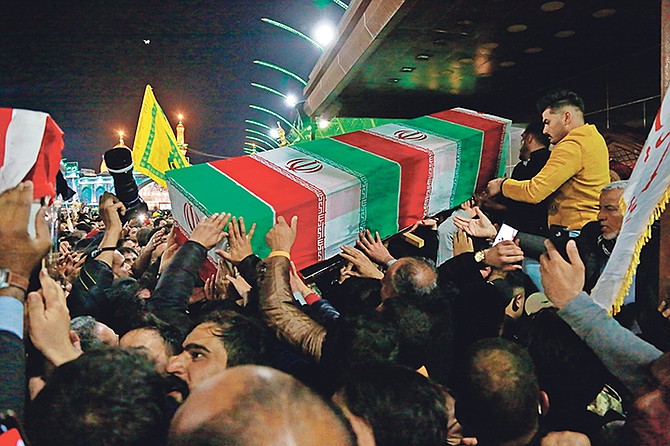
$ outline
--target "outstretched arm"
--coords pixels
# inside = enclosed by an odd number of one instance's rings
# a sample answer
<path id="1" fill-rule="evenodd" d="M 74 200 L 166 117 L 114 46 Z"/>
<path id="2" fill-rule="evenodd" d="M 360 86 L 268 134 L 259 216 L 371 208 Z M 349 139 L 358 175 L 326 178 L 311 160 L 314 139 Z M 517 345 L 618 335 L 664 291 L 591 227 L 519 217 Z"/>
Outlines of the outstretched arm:
<path id="1" fill-rule="evenodd" d="M 276 334 L 278 338 L 299 349 L 304 353 L 318 361 L 321 357 L 322 344 L 326 334 L 325 328 L 298 309 L 293 303 L 293 297 L 290 282 L 290 260 L 286 254 L 290 252 L 297 234 L 297 217 L 293 217 L 290 226 L 283 217 L 279 217 L 277 222 L 266 236 L 266 242 L 272 251 L 268 258 L 264 259 L 260 265 L 258 278 L 259 292 L 259 307 L 267 324 Z"/>
<path id="2" fill-rule="evenodd" d="M 27 231 L 33 194 L 33 186 L 31 182 L 25 182 L 0 194 L 0 209 L 2 209 L 2 221 L 0 225 L 0 267 L 16 276 L 13 281 L 9 276 L 0 291 L 0 410 L 11 409 L 22 417 L 25 398 L 25 353 L 23 341 L 23 322 L 24 304 L 28 283 L 28 278 L 33 270 L 48 252 L 51 245 L 48 226 L 45 217 L 45 208 L 40 209 L 34 222 L 36 237 L 31 237 Z"/>
<path id="3" fill-rule="evenodd" d="M 635 392 L 651 378 L 647 370 L 650 363 L 661 356 L 662 352 L 624 328 L 586 294 L 582 291 L 584 280 L 584 266 L 574 241 L 569 241 L 566 248 L 570 262 L 565 261 L 548 239 L 545 243 L 548 252 L 540 257 L 542 282 L 546 295 L 559 310 L 559 314 L 598 356 L 609 371 L 626 385 L 630 391 Z"/>

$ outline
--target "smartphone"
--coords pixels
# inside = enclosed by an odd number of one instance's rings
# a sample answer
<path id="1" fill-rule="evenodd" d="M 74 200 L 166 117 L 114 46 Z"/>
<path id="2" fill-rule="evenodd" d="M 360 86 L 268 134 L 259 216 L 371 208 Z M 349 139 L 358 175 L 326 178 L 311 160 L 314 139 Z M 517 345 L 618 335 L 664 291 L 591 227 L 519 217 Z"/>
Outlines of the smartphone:
<path id="1" fill-rule="evenodd" d="M 25 437 L 22 433 L 21 426 L 13 411 L 9 410 L 0 412 L 0 446 L 10 446 L 29 445 Z"/>
<path id="2" fill-rule="evenodd" d="M 518 230 L 504 223 L 503 223 L 494 240 L 492 246 L 494 246 L 502 241 L 509 240 L 514 240 L 518 232 Z"/>
<path id="3" fill-rule="evenodd" d="M 552 243 L 564 259 L 569 262 L 569 258 L 567 254 L 566 247 L 567 243 L 571 238 L 569 229 L 566 227 L 555 225 L 551 225 L 549 229 L 549 238 Z"/>

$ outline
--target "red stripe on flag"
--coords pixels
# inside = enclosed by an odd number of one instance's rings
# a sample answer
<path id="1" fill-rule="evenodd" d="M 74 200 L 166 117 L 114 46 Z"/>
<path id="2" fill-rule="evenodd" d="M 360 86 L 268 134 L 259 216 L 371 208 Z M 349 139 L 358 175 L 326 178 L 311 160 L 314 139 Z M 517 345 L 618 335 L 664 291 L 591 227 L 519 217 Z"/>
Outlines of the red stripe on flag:
<path id="1" fill-rule="evenodd" d="M 334 139 L 398 163 L 401 167 L 401 178 L 398 222 L 399 228 L 405 228 L 410 226 L 418 220 L 424 218 L 427 211 L 424 206 L 427 194 L 430 189 L 429 179 L 430 163 L 430 153 L 369 133 L 358 131 L 331 137 Z"/>
<path id="2" fill-rule="evenodd" d="M 220 171 L 241 185 L 250 192 L 269 204 L 274 210 L 277 216 L 283 216 L 289 224 L 293 215 L 298 215 L 298 235 L 292 250 L 292 258 L 298 270 L 319 262 L 318 254 L 319 248 L 318 238 L 319 226 L 319 207 L 317 195 L 305 187 L 295 182 L 271 168 L 249 157 L 245 156 L 210 163 L 211 166 Z"/>
<path id="3" fill-rule="evenodd" d="M 61 155 L 64 146 L 63 139 L 63 132 L 51 117 L 47 115 L 45 129 L 38 155 L 36 162 L 24 179 L 32 181 L 34 186 L 34 198 L 50 197 L 55 199 L 56 191 L 56 176 L 60 167 Z"/>
<path id="4" fill-rule="evenodd" d="M 432 117 L 479 130 L 484 131 L 482 154 L 480 164 L 475 191 L 479 191 L 485 188 L 488 182 L 496 176 L 504 134 L 504 124 L 479 115 L 460 112 L 453 110 L 447 110 L 442 112 L 429 115 Z"/>
<path id="5" fill-rule="evenodd" d="M 9 108 L 0 108 L 0 168 L 4 166 L 7 131 L 11 120 L 12 119 L 13 109 Z"/>
<path id="6" fill-rule="evenodd" d="M 199 277 L 204 281 L 209 278 L 217 272 L 217 267 L 207 256 L 206 259 L 203 263 L 199 271 Z M 175 240 L 179 246 L 183 245 L 187 241 L 189 240 L 189 237 L 185 230 L 181 227 L 177 221 L 175 221 L 174 224 L 175 231 L 174 232 Z"/>

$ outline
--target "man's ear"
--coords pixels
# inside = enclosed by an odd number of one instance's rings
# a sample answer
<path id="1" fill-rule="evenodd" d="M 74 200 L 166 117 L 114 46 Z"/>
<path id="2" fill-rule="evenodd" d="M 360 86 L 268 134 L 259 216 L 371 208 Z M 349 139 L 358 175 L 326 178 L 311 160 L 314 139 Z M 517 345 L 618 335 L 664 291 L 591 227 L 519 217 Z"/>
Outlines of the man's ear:
<path id="1" fill-rule="evenodd" d="M 73 330 L 69 330 L 69 335 L 70 341 L 72 344 L 79 352 L 83 352 L 82 348 L 81 347 L 81 342 L 80 338 L 77 333 Z"/>
<path id="2" fill-rule="evenodd" d="M 565 126 L 566 126 L 570 125 L 574 117 L 572 111 L 568 107 L 563 113 L 563 121 Z"/>
<path id="3" fill-rule="evenodd" d="M 538 411 L 541 416 L 545 416 L 546 417 L 549 412 L 550 406 L 549 397 L 548 395 L 545 391 L 541 390 L 539 392 L 539 404 Z"/>

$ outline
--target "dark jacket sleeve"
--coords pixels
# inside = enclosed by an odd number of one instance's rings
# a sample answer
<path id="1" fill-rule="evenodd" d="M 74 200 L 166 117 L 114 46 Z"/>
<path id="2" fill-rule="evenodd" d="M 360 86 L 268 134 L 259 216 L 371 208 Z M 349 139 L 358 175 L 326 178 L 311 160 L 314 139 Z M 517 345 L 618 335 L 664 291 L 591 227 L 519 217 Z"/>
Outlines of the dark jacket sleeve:
<path id="1" fill-rule="evenodd" d="M 206 248 L 199 243 L 191 241 L 186 241 L 175 254 L 173 260 L 162 274 L 154 291 L 148 301 L 149 308 L 155 315 L 174 326 L 185 334 L 190 329 L 191 321 L 188 312 L 188 306 L 189 298 L 194 288 L 201 267 L 206 257 Z"/>
<path id="2" fill-rule="evenodd" d="M 459 288 L 461 288 L 473 282 L 479 282 L 484 281 L 480 272 L 480 265 L 474 259 L 474 253 L 470 252 L 466 252 L 450 259 L 438 267 L 438 276 L 441 284 L 451 283 Z"/>
<path id="3" fill-rule="evenodd" d="M 314 315 L 316 319 L 322 322 L 325 327 L 330 327 L 335 324 L 336 324 L 340 317 L 340 312 L 336 309 L 325 299 L 321 298 L 309 306 L 309 314 Z"/>
<path id="4" fill-rule="evenodd" d="M 252 289 L 257 289 L 257 268 L 261 260 L 257 255 L 251 254 L 241 261 L 238 267 L 238 269 L 243 278 L 252 286 Z"/>
<path id="5" fill-rule="evenodd" d="M 21 339 L 13 333 L 4 330 L 0 332 L 0 410 L 10 409 L 16 412 L 20 419 L 23 417 L 23 412 L 25 401 L 26 390 L 25 379 L 25 354 L 24 345 Z"/>
<path id="6" fill-rule="evenodd" d="M 114 275 L 110 266 L 104 262 L 99 261 L 94 259 L 89 256 L 82 267 L 80 272 L 73 282 L 71 293 L 68 296 L 67 302 L 71 318 L 83 315 L 89 315 L 99 320 L 102 315 L 109 313 L 111 304 L 107 298 L 107 291 L 112 285 L 114 279 Z"/>

